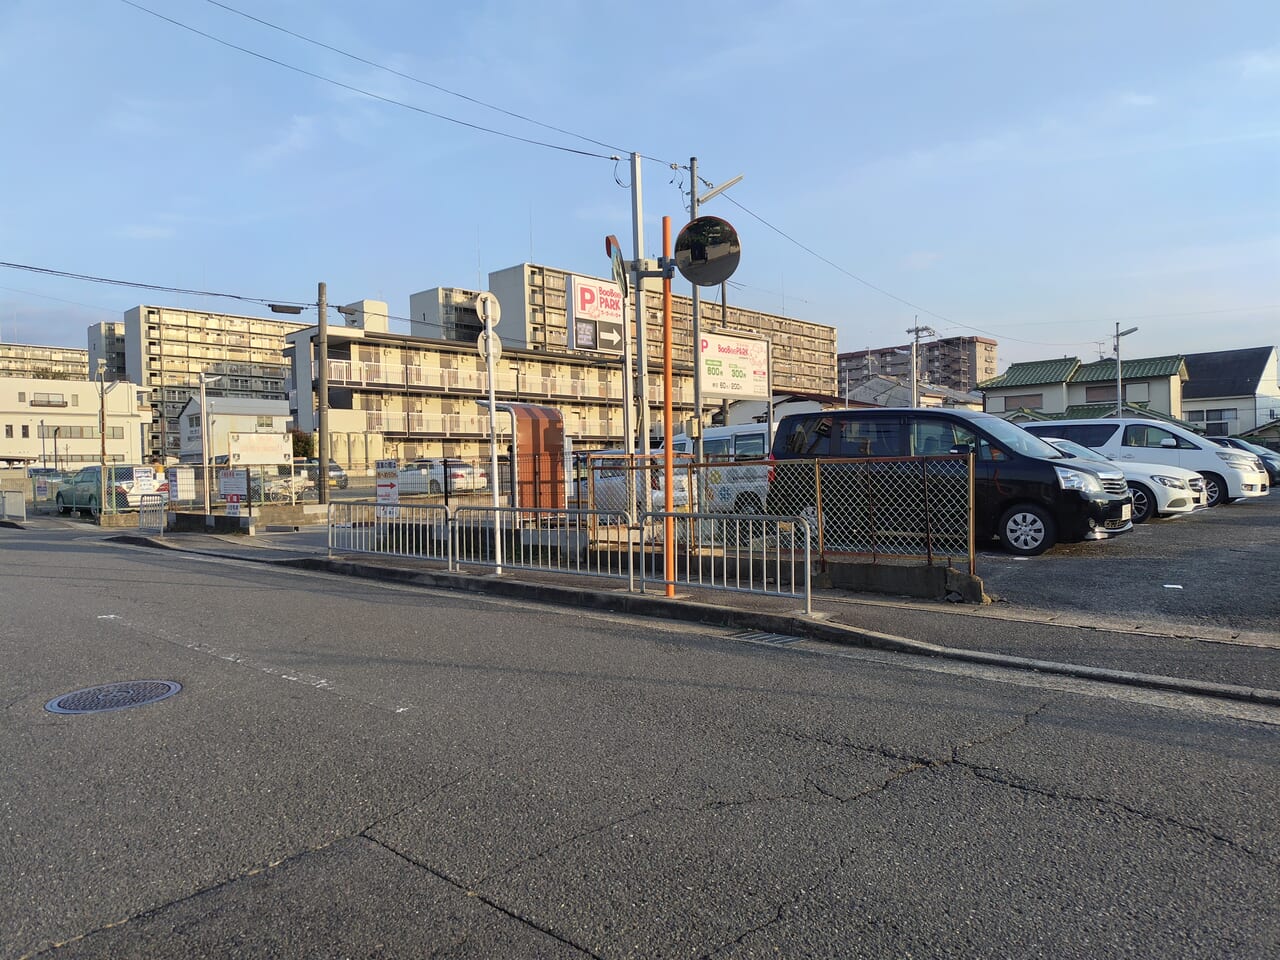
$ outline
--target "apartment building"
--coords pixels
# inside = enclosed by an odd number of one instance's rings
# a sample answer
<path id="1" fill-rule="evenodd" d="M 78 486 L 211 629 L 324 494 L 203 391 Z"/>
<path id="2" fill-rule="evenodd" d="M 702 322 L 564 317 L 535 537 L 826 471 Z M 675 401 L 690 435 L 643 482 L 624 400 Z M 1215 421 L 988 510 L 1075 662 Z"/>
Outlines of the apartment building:
<path id="1" fill-rule="evenodd" d="M 122 381 L 97 383 L 82 379 L 52 379 L 24 377 L 0 377 L 0 463 L 38 465 L 70 470 L 101 461 L 103 445 L 100 416 L 105 418 L 105 445 L 107 462 L 142 464 L 148 460 L 143 438 L 149 431 L 151 408 L 148 393 L 132 383 Z"/>
<path id="2" fill-rule="evenodd" d="M 480 457 L 488 451 L 489 413 L 476 401 L 487 399 L 486 367 L 475 346 L 482 327 L 475 306 L 479 291 L 444 287 L 414 293 L 410 299 L 410 335 L 389 333 L 386 304 L 367 300 L 341 308 L 346 324 L 328 324 L 329 434 L 331 456 L 348 466 L 362 467 L 381 457 Z M 612 282 L 527 262 L 489 275 L 489 288 L 500 300 L 502 353 L 494 375 L 497 401 L 546 404 L 562 411 L 566 434 L 582 449 L 620 445 L 624 437 L 621 303 Z M 727 319 L 719 303 L 701 305 L 701 326 L 708 332 L 742 333 L 771 340 L 774 389 L 778 392 L 830 393 L 835 383 L 835 328 L 730 306 Z M 678 424 L 693 416 L 693 350 L 690 297 L 673 296 L 672 418 Z M 660 282 L 647 284 L 644 309 L 651 431 L 661 437 L 664 385 L 662 374 L 663 324 Z M 315 327 L 289 335 L 295 382 L 303 387 L 291 397 L 300 430 L 313 431 L 318 425 L 313 400 L 307 401 L 315 369 Z M 615 298 L 603 314 L 583 308 L 583 290 L 593 298 Z M 706 401 L 704 415 L 719 407 L 719 398 Z"/>
<path id="3" fill-rule="evenodd" d="M 94 371 L 95 380 L 101 362 L 104 379 L 111 381 L 127 379 L 125 326 L 123 322 L 113 321 L 96 324 L 89 327 L 87 332 L 89 369 Z"/>
<path id="4" fill-rule="evenodd" d="M 90 367 L 88 351 L 79 349 L 63 347 L 10 343 L 0 343 L 0 377 L 15 377 L 69 380 L 88 380 Z"/>
<path id="5" fill-rule="evenodd" d="M 297 322 L 142 304 L 127 311 L 122 324 L 127 378 L 150 389 L 154 418 L 148 442 L 150 453 L 176 457 L 180 454 L 182 433 L 179 420 L 184 404 L 198 394 L 201 375 L 218 377 L 207 384 L 207 396 L 285 400 L 287 396 L 288 367 L 284 357 L 287 335 L 310 325 Z M 107 342 L 104 338 L 103 351 L 107 356 Z M 90 328 L 91 343 L 95 328 Z"/>
<path id="6" fill-rule="evenodd" d="M 917 378 L 921 381 L 964 393 L 975 391 L 977 384 L 997 376 L 998 341 L 981 337 L 953 337 L 919 342 L 917 349 Z M 839 389 L 842 394 L 850 391 L 864 381 L 876 376 L 885 376 L 909 380 L 911 367 L 911 343 L 901 345 L 843 353 L 838 356 Z"/>

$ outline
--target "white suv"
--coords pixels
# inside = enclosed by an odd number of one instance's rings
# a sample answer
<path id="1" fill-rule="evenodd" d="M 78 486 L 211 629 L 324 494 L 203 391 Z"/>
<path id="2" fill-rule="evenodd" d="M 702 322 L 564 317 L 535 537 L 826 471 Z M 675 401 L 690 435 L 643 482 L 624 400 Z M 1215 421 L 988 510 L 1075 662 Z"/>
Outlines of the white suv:
<path id="1" fill-rule="evenodd" d="M 1209 506 L 1238 499 L 1265 496 L 1269 490 L 1268 478 L 1260 459 L 1245 451 L 1226 448 L 1171 423 L 1147 419 L 1110 418 L 1086 420 L 1055 420 L 1019 424 L 1038 437 L 1058 437 L 1071 440 L 1101 452 L 1121 466 L 1130 461 L 1165 464 L 1195 471 L 1204 478 Z"/>

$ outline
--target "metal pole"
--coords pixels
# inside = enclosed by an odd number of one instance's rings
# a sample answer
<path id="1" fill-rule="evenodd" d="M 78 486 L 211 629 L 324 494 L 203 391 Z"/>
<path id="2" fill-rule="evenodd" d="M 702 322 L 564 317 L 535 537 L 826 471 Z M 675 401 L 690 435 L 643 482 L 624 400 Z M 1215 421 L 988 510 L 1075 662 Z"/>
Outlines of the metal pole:
<path id="1" fill-rule="evenodd" d="M 211 481 L 209 459 L 209 421 L 207 409 L 206 380 L 201 373 L 199 386 L 201 421 L 201 450 L 203 469 L 204 511 L 206 526 L 209 526 L 209 518 L 211 511 L 211 494 L 210 487 Z"/>
<path id="2" fill-rule="evenodd" d="M 104 382 L 105 368 L 105 361 L 99 359 L 97 367 L 100 397 L 100 414 L 99 418 L 100 438 L 100 485 L 99 512 L 100 516 L 106 511 L 106 472 L 107 468 L 106 447 L 105 386 Z"/>
<path id="3" fill-rule="evenodd" d="M 45 444 L 45 422 L 42 418 L 40 421 L 40 430 L 42 451 L 41 460 L 41 467 L 47 470 L 47 462 Z"/>
<path id="4" fill-rule="evenodd" d="M 702 411 L 702 384 L 700 310 L 700 287 L 696 284 L 692 284 L 691 304 L 692 320 L 692 341 L 694 368 L 693 375 L 693 394 L 694 414 L 701 427 Z M 699 207 L 698 198 L 697 157 L 690 157 L 690 221 L 697 219 Z M 694 461 L 700 464 L 703 460 L 703 442 L 702 431 L 698 428 L 694 443 Z"/>
<path id="5" fill-rule="evenodd" d="M 633 215 L 633 233 L 635 256 L 635 303 L 637 378 L 632 390 L 639 397 L 639 438 L 633 449 L 642 454 L 648 455 L 650 442 L 650 411 L 647 393 L 648 387 L 648 364 L 645 322 L 645 299 L 643 287 L 643 211 L 641 177 L 641 158 L 639 153 L 632 153 L 631 160 Z"/>
<path id="6" fill-rule="evenodd" d="M 1123 415 L 1122 410 L 1122 384 L 1120 336 L 1120 325 L 1117 320 L 1116 325 L 1115 345 L 1116 361 L 1116 377 L 1117 389 L 1116 416 L 1119 420 Z"/>
<path id="7" fill-rule="evenodd" d="M 328 504 L 328 470 L 329 456 L 328 415 L 329 399 L 327 362 L 328 346 L 327 323 L 327 290 L 325 282 L 319 282 L 318 287 L 318 337 L 319 369 L 317 377 L 318 403 L 318 469 L 318 503 Z"/>
<path id="8" fill-rule="evenodd" d="M 663 406 L 664 412 L 663 436 L 664 466 L 664 511 L 668 514 L 664 519 L 664 562 L 665 596 L 675 597 L 674 581 L 676 568 L 674 518 L 670 515 L 674 509 L 673 498 L 674 476 L 673 445 L 672 348 L 673 344 L 672 325 L 672 297 L 670 276 L 664 275 L 662 282 L 663 308 L 663 366 L 664 388 Z M 665 262 L 671 258 L 671 219 L 665 215 L 662 219 L 662 254 Z"/>

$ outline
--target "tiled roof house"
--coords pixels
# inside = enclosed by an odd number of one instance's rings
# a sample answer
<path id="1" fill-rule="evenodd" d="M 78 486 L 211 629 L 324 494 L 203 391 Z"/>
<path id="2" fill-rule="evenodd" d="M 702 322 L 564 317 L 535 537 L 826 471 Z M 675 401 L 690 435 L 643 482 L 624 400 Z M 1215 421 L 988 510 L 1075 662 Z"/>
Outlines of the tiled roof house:
<path id="1" fill-rule="evenodd" d="M 1013 364 L 999 376 L 978 385 L 985 396 L 985 411 L 1010 419 L 1091 418 L 1114 415 L 1116 398 L 1116 361 L 1110 358 L 1083 365 L 1077 357 Z M 1121 371 L 1125 412 L 1133 415 L 1180 419 L 1184 383 L 1189 375 L 1182 356 L 1122 359 Z"/>

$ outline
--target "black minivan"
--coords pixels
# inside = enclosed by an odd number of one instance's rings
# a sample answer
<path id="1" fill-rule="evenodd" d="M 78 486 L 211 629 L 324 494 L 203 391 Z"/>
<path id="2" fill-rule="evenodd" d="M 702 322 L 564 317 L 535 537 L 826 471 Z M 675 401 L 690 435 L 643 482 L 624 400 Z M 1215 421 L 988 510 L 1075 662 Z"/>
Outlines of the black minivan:
<path id="1" fill-rule="evenodd" d="M 865 408 L 832 410 L 787 415 L 777 425 L 771 456 L 775 462 L 769 490 L 769 513 L 777 515 L 812 516 L 817 484 L 812 461 L 819 459 L 915 457 L 975 453 L 974 526 L 977 544 L 998 537 L 1007 551 L 1022 555 L 1038 555 L 1060 541 L 1101 539 L 1131 530 L 1131 498 L 1123 474 L 1102 464 L 1090 465 L 1066 458 L 1052 446 L 1013 423 L 988 414 L 960 409 L 904 408 Z M 866 491 L 838 489 L 841 484 L 869 483 L 866 471 L 823 471 L 823 504 L 857 501 Z"/>

